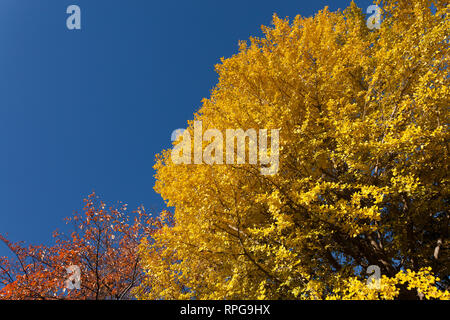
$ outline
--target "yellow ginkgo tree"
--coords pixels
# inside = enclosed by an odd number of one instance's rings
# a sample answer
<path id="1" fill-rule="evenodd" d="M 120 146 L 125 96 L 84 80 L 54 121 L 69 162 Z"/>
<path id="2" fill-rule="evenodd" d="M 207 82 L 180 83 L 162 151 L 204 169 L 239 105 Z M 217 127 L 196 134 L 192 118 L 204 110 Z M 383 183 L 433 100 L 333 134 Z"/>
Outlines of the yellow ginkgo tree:
<path id="1" fill-rule="evenodd" d="M 188 124 L 187 132 L 193 132 L 193 121 L 202 121 L 203 129 L 279 129 L 279 169 L 274 175 L 261 175 L 260 164 L 174 164 L 170 150 L 163 151 L 156 159 L 156 189 L 174 210 L 174 217 L 163 215 L 169 221 L 154 237 L 143 242 L 140 249 L 147 277 L 135 294 L 142 299 L 392 299 L 398 298 L 449 299 L 449 178 L 448 173 L 450 88 L 449 63 L 450 5 L 444 0 L 383 1 L 381 26 L 369 30 L 364 13 L 353 2 L 346 10 L 331 12 L 325 8 L 312 17 L 297 16 L 291 21 L 274 16 L 272 27 L 263 27 L 264 36 L 240 43 L 239 52 L 216 66 L 220 81 Z M 369 265 L 379 268 L 381 279 L 367 279 Z M 379 284 L 370 286 L 372 280 Z"/>

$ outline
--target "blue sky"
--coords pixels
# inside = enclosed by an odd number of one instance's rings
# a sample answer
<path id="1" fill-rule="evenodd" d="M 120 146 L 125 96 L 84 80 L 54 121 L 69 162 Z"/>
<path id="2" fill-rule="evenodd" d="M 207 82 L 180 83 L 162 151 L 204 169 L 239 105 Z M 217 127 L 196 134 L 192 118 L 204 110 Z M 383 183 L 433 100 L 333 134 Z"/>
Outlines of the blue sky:
<path id="1" fill-rule="evenodd" d="M 170 146 L 170 135 L 174 129 L 186 126 L 186 122 L 199 107 L 201 99 L 208 96 L 217 79 L 214 67 L 221 57 L 228 57 L 236 53 L 238 41 L 261 35 L 260 25 L 269 25 L 274 11 L 281 17 L 298 15 L 310 16 L 327 5 L 333 10 L 347 7 L 350 1 L 237 0 L 217 1 L 83 0 L 0 0 L 0 233 L 7 234 L 14 241 L 23 240 L 29 243 L 49 243 L 52 231 L 58 228 L 64 230 L 63 218 L 82 208 L 82 199 L 94 190 L 107 202 L 124 201 L 130 209 L 142 205 L 157 212 L 165 206 L 162 200 L 153 190 L 154 180 L 154 155 Z M 69 31 L 66 27 L 66 8 L 73 3 L 80 6 L 82 14 L 82 30 Z M 372 1 L 355 1 L 364 11 Z M 7 253 L 6 247 L 0 244 L 0 256 Z"/>

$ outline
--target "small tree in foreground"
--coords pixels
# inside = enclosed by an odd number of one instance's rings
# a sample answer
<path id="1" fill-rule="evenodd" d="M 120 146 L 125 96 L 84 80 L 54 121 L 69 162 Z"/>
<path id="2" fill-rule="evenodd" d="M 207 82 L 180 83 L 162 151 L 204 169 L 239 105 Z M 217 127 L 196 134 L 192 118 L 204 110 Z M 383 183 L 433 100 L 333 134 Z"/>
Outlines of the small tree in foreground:
<path id="1" fill-rule="evenodd" d="M 82 213 L 66 219 L 75 229 L 69 237 L 56 232 L 54 234 L 55 244 L 51 246 L 30 246 L 26 247 L 19 243 L 12 243 L 0 234 L 0 239 L 8 246 L 12 254 L 12 258 L 0 257 L 0 299 L 128 299 L 133 298 L 132 289 L 141 283 L 143 274 L 138 253 L 138 246 L 144 236 L 149 237 L 155 228 L 154 220 L 141 207 L 129 216 L 126 206 L 109 207 L 93 193 L 85 201 L 85 205 Z"/>

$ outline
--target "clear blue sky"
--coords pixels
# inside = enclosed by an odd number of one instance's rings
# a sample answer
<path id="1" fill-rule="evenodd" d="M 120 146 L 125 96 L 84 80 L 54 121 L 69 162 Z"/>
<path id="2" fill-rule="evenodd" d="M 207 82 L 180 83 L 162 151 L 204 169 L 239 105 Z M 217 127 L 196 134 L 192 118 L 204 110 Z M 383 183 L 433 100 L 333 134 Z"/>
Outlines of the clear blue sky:
<path id="1" fill-rule="evenodd" d="M 52 230 L 59 228 L 64 230 L 63 218 L 82 208 L 82 199 L 94 189 L 106 202 L 122 201 L 129 204 L 130 209 L 142 204 L 157 211 L 164 207 L 162 199 L 153 190 L 153 167 L 155 154 L 170 146 L 170 134 L 174 129 L 186 126 L 186 122 L 199 107 L 201 99 L 208 96 L 217 79 L 214 67 L 221 57 L 228 57 L 236 53 L 238 41 L 261 35 L 260 26 L 270 24 L 274 11 L 281 17 L 299 15 L 310 16 L 327 5 L 333 10 L 347 7 L 350 1 L 250 0 L 204 1 L 196 0 L 174 1 L 123 0 L 0 0 L 0 233 L 7 234 L 13 241 L 24 240 L 30 243 L 49 243 Z M 82 12 L 82 31 L 69 31 L 66 27 L 66 8 L 72 4 L 80 5 Z M 372 1 L 355 1 L 365 11 Z M 0 255 L 6 255 L 5 247 L 0 245 Z"/>

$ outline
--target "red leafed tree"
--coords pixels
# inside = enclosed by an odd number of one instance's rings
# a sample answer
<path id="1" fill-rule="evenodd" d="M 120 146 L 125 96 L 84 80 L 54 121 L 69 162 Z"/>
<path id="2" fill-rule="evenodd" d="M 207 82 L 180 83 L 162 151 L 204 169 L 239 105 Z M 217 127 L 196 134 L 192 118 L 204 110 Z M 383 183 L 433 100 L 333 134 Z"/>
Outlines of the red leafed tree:
<path id="1" fill-rule="evenodd" d="M 159 221 L 150 217 L 142 207 L 128 215 L 126 205 L 120 205 L 113 207 L 108 207 L 93 193 L 85 200 L 85 205 L 81 214 L 75 214 L 66 221 L 74 227 L 74 231 L 69 236 L 55 232 L 53 236 L 55 241 L 53 246 L 25 246 L 21 243 L 13 243 L 0 234 L 0 239 L 8 246 L 12 254 L 10 258 L 0 257 L 0 299 L 129 299 L 133 297 L 132 292 L 133 288 L 140 284 L 143 274 L 138 253 L 138 247 L 142 238 L 150 236 L 159 225 Z"/>

